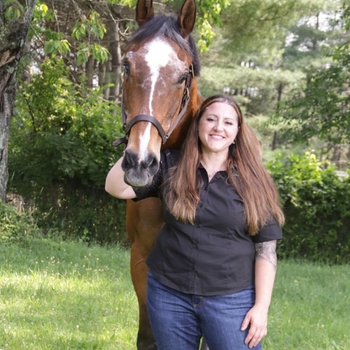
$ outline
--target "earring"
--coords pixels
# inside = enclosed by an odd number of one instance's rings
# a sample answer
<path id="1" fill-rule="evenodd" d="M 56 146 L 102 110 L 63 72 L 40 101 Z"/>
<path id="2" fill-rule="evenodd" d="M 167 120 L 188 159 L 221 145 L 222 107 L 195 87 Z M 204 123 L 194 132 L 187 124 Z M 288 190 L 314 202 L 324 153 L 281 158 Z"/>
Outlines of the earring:
<path id="1" fill-rule="evenodd" d="M 232 144 L 235 144 L 235 140 L 233 140 Z"/>

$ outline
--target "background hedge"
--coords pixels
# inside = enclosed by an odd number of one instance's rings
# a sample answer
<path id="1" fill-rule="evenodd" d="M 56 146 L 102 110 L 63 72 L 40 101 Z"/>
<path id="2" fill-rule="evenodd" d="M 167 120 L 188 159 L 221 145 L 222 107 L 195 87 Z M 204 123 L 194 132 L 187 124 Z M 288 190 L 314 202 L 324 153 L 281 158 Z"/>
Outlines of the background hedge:
<path id="1" fill-rule="evenodd" d="M 336 169 L 330 166 L 324 168 L 313 154 L 307 153 L 303 157 L 295 156 L 289 157 L 289 161 L 284 166 L 278 159 L 268 164 L 269 169 L 279 190 L 286 218 L 286 223 L 283 229 L 284 237 L 280 243 L 278 252 L 281 257 L 299 257 L 311 260 L 320 260 L 331 263 L 350 262 L 350 178 L 338 178 Z"/>

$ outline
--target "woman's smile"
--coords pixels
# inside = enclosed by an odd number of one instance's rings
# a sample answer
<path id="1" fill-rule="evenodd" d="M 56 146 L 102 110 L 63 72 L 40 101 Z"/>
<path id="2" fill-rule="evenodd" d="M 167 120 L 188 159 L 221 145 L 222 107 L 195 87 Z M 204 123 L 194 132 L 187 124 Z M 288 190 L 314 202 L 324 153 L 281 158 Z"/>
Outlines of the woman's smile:
<path id="1" fill-rule="evenodd" d="M 225 103 L 217 102 L 210 105 L 205 111 L 199 122 L 199 137 L 202 147 L 202 152 L 207 153 L 220 153 L 222 152 L 227 153 L 229 147 L 234 141 L 239 130 L 238 121 L 238 116 L 235 110 L 231 105 Z"/>

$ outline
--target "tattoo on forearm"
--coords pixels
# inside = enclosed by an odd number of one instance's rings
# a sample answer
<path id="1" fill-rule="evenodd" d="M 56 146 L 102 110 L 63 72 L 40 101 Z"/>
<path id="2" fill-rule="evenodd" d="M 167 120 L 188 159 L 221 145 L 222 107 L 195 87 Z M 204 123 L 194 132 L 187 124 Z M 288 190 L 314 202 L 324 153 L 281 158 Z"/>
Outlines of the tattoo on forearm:
<path id="1" fill-rule="evenodd" d="M 276 270 L 277 268 L 277 261 L 276 246 L 276 242 L 275 240 L 273 241 L 266 242 L 260 243 L 256 243 L 255 245 L 256 255 L 256 259 L 263 259 L 269 262 L 273 265 Z"/>

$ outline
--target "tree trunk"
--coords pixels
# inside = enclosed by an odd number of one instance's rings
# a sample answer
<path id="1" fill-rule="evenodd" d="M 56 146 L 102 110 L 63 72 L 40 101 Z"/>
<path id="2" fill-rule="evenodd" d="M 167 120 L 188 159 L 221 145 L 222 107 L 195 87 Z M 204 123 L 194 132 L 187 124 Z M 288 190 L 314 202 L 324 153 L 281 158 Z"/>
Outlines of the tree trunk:
<path id="1" fill-rule="evenodd" d="M 112 65 L 110 75 L 110 83 L 114 84 L 114 86 L 110 88 L 110 94 L 109 98 L 111 101 L 118 102 L 120 93 L 120 87 L 121 65 L 121 45 L 119 31 L 119 22 L 115 22 L 111 20 L 108 27 L 109 29 L 110 40 L 109 41 L 109 50 L 112 58 L 111 61 Z"/>
<path id="2" fill-rule="evenodd" d="M 107 61 L 102 64 L 103 63 L 99 63 L 99 72 L 98 76 L 99 82 L 99 87 L 101 88 L 106 85 L 109 84 L 109 72 L 110 63 L 111 62 Z M 107 100 L 109 99 L 109 94 L 110 88 L 108 87 L 103 90 L 104 99 Z"/>
<path id="3" fill-rule="evenodd" d="M 88 61 L 86 65 L 86 69 L 87 83 L 87 87 L 91 89 L 93 88 L 93 79 L 95 71 L 94 68 L 94 59 L 92 55 L 90 55 L 88 59 Z"/>
<path id="4" fill-rule="evenodd" d="M 278 135 L 277 131 L 274 131 L 272 144 L 271 149 L 274 150 L 277 148 L 278 139 Z"/>
<path id="5" fill-rule="evenodd" d="M 312 40 L 312 49 L 313 51 L 317 50 L 317 37 L 314 37 Z M 318 30 L 319 30 L 319 13 L 316 14 L 316 18 L 315 29 Z"/>
<path id="6" fill-rule="evenodd" d="M 277 105 L 276 110 L 279 111 L 280 107 L 280 103 L 282 99 L 283 85 L 281 82 L 278 86 L 277 91 L 278 92 L 277 99 Z M 274 131 L 273 139 L 272 144 L 272 150 L 275 150 L 277 146 L 278 140 L 278 135 L 277 131 Z"/>
<path id="7" fill-rule="evenodd" d="M 276 106 L 277 111 L 279 111 L 282 98 L 283 88 L 284 87 L 282 83 L 279 83 L 277 90 L 278 93 L 277 98 L 277 108 Z"/>
<path id="8" fill-rule="evenodd" d="M 99 61 L 98 68 L 99 69 L 98 76 L 98 84 L 101 89 L 105 84 L 105 82 L 106 70 L 107 62 L 102 63 L 100 62 Z"/>
<path id="9" fill-rule="evenodd" d="M 25 13 L 20 15 L 20 17 L 15 19 L 6 19 L 5 14 L 6 8 L 2 0 L 0 4 L 0 201 L 5 202 L 6 198 L 6 190 L 8 178 L 8 145 L 10 124 L 11 118 L 13 114 L 13 110 L 16 94 L 17 83 L 16 78 L 16 73 L 20 59 L 23 55 L 23 51 L 36 2 L 36 0 L 26 0 Z"/>
<path id="10" fill-rule="evenodd" d="M 332 159 L 332 161 L 336 166 L 338 170 L 342 170 L 340 165 L 341 151 L 341 145 L 335 145 L 333 154 Z"/>

